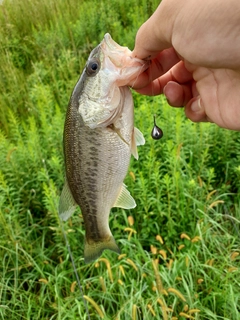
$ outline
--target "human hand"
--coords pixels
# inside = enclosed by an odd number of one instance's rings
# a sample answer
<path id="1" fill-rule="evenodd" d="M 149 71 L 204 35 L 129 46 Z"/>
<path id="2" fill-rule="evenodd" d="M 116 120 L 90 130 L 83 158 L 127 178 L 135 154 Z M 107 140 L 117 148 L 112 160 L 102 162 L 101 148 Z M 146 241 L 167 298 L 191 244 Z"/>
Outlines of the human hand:
<path id="1" fill-rule="evenodd" d="M 131 84 L 140 94 L 155 95 L 164 93 L 170 105 L 177 107 L 185 106 L 186 116 L 193 121 L 211 121 L 222 127 L 234 130 L 240 130 L 240 25 L 239 21 L 240 13 L 240 2 L 236 0 L 225 1 L 221 0 L 163 0 L 151 18 L 142 25 L 137 34 L 135 46 L 132 55 L 138 58 L 151 60 L 150 67 Z"/>

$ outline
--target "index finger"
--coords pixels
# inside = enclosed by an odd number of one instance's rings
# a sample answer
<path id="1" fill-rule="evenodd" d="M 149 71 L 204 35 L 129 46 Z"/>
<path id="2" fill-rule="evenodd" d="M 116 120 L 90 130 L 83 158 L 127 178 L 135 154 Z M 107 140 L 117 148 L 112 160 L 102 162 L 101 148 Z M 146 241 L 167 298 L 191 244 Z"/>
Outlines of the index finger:
<path id="1" fill-rule="evenodd" d="M 169 48 L 169 49 L 164 50 L 157 55 L 153 60 L 151 60 L 150 64 L 147 70 L 146 70 L 142 73 L 133 81 L 129 84 L 132 88 L 136 89 L 140 89 L 147 86 L 150 83 L 164 74 L 180 61 L 180 59 L 177 54 L 173 48 Z"/>

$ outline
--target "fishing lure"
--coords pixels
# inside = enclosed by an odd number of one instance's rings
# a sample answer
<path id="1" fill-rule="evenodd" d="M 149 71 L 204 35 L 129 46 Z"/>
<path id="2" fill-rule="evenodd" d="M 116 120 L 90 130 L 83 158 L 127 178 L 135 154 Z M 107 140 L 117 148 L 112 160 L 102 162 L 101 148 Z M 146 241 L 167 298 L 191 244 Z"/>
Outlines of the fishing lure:
<path id="1" fill-rule="evenodd" d="M 151 133 L 151 137 L 155 140 L 158 140 L 162 138 L 163 137 L 163 133 L 162 129 L 157 126 L 156 123 L 155 114 L 154 117 L 154 125 Z"/>

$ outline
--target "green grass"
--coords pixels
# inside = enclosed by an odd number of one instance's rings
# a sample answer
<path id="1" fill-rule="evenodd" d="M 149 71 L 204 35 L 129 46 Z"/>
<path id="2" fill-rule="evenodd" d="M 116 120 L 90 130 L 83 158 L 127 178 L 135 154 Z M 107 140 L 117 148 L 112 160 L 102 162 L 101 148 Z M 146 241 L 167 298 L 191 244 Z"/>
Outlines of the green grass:
<path id="1" fill-rule="evenodd" d="M 139 162 L 133 158 L 125 181 L 138 206 L 131 211 L 113 208 L 110 219 L 111 229 L 123 253 L 119 257 L 111 252 L 105 252 L 96 263 L 85 265 L 83 261 L 84 230 L 82 217 L 79 211 L 63 226 L 69 241 L 85 296 L 91 299 L 87 302 L 91 319 L 145 319 L 239 320 L 240 313 L 240 134 L 219 128 L 212 124 L 195 124 L 186 119 L 183 110 L 170 108 L 162 97 L 144 97 L 133 92 L 135 104 L 135 125 L 143 132 L 147 143 L 139 148 Z M 92 48 L 99 43 L 105 33 L 109 32 L 118 43 L 133 48 L 136 31 L 158 5 L 158 1 L 100 1 L 54 0 L 50 1 L 21 0 L 6 1 L 0 8 L 0 82 L 1 86 L 0 105 L 0 260 L 0 320 L 28 319 L 60 320 L 69 319 L 88 319 L 78 287 L 58 216 L 57 206 L 64 178 L 62 146 L 62 131 L 68 99 Z M 157 114 L 157 124 L 163 129 L 164 137 L 159 141 L 152 140 L 150 135 L 153 124 L 153 114 Z"/>

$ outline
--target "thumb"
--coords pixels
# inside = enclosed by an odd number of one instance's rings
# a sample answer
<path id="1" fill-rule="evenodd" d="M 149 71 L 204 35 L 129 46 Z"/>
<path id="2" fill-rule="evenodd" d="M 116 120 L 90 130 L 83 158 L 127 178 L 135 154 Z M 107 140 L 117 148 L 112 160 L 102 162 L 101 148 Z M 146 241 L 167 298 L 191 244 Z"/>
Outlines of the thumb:
<path id="1" fill-rule="evenodd" d="M 186 106 L 185 107 L 185 113 L 188 119 L 189 118 L 191 121 L 196 122 L 209 122 L 210 120 L 207 116 L 205 110 L 203 102 L 199 95 L 190 100 Z"/>
<path id="2" fill-rule="evenodd" d="M 135 47 L 131 55 L 140 59 L 152 59 L 156 57 L 158 53 L 172 46 L 171 41 L 171 33 L 173 25 L 174 19 L 174 11 L 172 6 L 168 3 L 169 1 L 162 1 L 158 7 L 151 17 L 140 27 L 137 33 L 135 41 Z M 168 4 L 166 6 L 165 2 Z"/>

